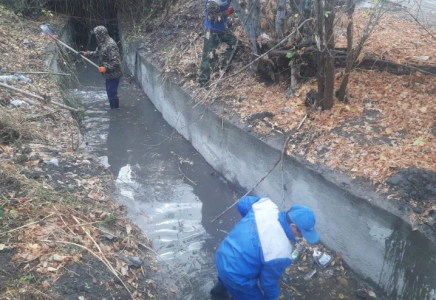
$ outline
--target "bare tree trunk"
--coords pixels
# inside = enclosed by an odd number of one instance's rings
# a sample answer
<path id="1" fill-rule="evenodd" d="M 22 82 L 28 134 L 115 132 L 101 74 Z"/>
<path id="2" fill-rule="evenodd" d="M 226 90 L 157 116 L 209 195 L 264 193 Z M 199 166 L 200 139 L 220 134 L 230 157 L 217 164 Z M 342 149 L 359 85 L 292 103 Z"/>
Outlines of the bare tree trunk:
<path id="1" fill-rule="evenodd" d="M 348 0 L 347 7 L 348 20 L 347 33 L 347 56 L 345 74 L 343 80 L 339 89 L 336 93 L 337 98 L 342 102 L 346 102 L 347 90 L 349 79 L 350 73 L 356 58 L 354 54 L 353 43 L 353 26 L 354 28 L 353 16 L 355 9 L 356 4 L 355 0 Z"/>
<path id="2" fill-rule="evenodd" d="M 318 53 L 317 58 L 318 66 L 317 75 L 318 93 L 317 100 L 315 105 L 318 106 L 322 105 L 324 98 L 325 76 L 324 69 L 325 65 L 324 42 L 324 9 L 323 0 L 317 0 L 316 5 L 317 16 L 316 20 L 317 24 L 317 41 Z"/>
<path id="3" fill-rule="evenodd" d="M 312 0 L 300 0 L 300 14 L 302 14 L 304 19 L 310 18 L 309 17 L 311 12 L 311 8 Z"/>
<path id="4" fill-rule="evenodd" d="M 322 110 L 327 110 L 333 108 L 334 98 L 335 69 L 335 59 L 333 54 L 335 49 L 334 28 L 334 18 L 335 20 L 334 6 L 333 4 L 334 0 L 326 0 L 326 4 L 325 9 L 326 13 L 325 28 L 325 35 L 326 51 L 324 52 L 325 56 L 325 79 L 324 100 L 322 103 Z"/>
<path id="5" fill-rule="evenodd" d="M 358 59 L 366 41 L 371 35 L 378 23 L 380 19 L 384 12 L 384 7 L 387 1 L 385 0 L 380 0 L 377 8 L 370 14 L 368 22 L 360 39 L 358 45 L 354 48 L 352 47 L 353 41 L 353 15 L 355 10 L 356 2 L 352 0 L 348 0 L 347 7 L 348 18 L 349 22 L 347 29 L 347 62 L 346 66 L 345 75 L 340 87 L 336 94 L 339 100 L 345 102 L 347 94 L 347 88 L 349 81 L 349 77 L 352 70 L 357 60 Z"/>
<path id="6" fill-rule="evenodd" d="M 277 4 L 276 23 L 275 21 L 276 38 L 279 40 L 283 38 L 283 25 L 286 15 L 286 0 L 278 0 Z"/>
<path id="7" fill-rule="evenodd" d="M 257 37 L 260 35 L 260 0 L 248 0 L 248 12 L 244 11 L 237 0 L 232 0 L 231 3 L 241 20 L 241 22 L 252 44 L 252 49 L 254 54 L 258 55 Z"/>
<path id="8" fill-rule="evenodd" d="M 297 72 L 297 68 L 296 66 L 292 66 L 291 69 L 291 88 L 294 92 L 296 90 L 297 82 L 296 74 Z"/>
<path id="9" fill-rule="evenodd" d="M 29 0 L 21 0 L 21 5 L 20 9 L 23 14 L 23 15 L 27 16 L 29 13 Z"/>

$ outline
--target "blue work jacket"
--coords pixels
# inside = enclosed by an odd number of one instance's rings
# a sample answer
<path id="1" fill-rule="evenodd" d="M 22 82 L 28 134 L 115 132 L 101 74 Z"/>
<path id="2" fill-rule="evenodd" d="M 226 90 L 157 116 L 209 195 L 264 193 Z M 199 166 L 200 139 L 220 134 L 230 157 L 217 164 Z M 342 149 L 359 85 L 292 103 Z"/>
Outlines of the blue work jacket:
<path id="1" fill-rule="evenodd" d="M 267 299 L 276 300 L 280 296 L 279 281 L 287 267 L 292 264 L 292 245 L 290 240 L 295 240 L 290 226 L 286 220 L 286 212 L 280 212 L 277 206 L 270 199 L 257 197 L 247 196 L 238 201 L 238 210 L 243 218 L 234 228 L 224 240 L 217 251 L 216 258 L 216 264 L 219 277 L 222 282 L 238 290 L 250 289 L 259 284 Z"/>
<path id="2" fill-rule="evenodd" d="M 205 25 L 204 23 L 205 30 L 209 30 L 212 33 L 224 33 L 226 29 L 226 27 L 227 17 L 224 17 L 220 22 L 214 23 L 210 23 L 208 19 L 208 14 L 207 5 L 210 0 L 205 0 Z M 228 2 L 227 1 L 227 5 L 220 6 L 220 10 L 223 12 L 230 6 Z"/>

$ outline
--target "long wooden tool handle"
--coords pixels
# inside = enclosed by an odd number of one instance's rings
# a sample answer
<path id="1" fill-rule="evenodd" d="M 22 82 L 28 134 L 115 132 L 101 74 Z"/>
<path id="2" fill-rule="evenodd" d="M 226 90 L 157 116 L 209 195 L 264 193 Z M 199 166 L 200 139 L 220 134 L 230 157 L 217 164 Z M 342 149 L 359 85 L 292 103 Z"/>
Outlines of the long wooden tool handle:
<path id="1" fill-rule="evenodd" d="M 60 44 L 64 46 L 70 50 L 77 54 L 81 54 L 79 52 L 74 49 L 58 39 L 52 36 L 50 37 L 52 38 Z M 82 58 L 86 60 L 89 63 L 97 68 L 99 68 L 99 66 L 84 56 L 82 54 Z"/>

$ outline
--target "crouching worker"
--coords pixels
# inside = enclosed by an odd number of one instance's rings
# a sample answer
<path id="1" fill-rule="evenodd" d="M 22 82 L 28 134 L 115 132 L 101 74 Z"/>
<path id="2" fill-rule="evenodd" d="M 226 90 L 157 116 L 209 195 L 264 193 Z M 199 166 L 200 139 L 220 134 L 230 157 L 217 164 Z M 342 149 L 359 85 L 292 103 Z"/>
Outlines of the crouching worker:
<path id="1" fill-rule="evenodd" d="M 96 51 L 80 52 L 83 56 L 98 57 L 100 62 L 99 70 L 104 76 L 106 83 L 106 90 L 111 109 L 119 108 L 118 88 L 120 80 L 122 76 L 121 60 L 118 47 L 114 40 L 109 35 L 105 26 L 98 26 L 94 28 L 93 33 L 96 37 L 98 44 Z"/>
<path id="2" fill-rule="evenodd" d="M 280 299 L 279 281 L 288 266 L 293 262 L 291 258 L 292 248 L 291 242 L 297 238 L 304 237 L 308 243 L 317 243 L 319 239 L 315 226 L 316 221 L 313 211 L 303 206 L 292 206 L 289 211 L 280 212 L 277 206 L 268 198 L 247 196 L 239 200 L 238 207 L 242 219 L 222 242 L 216 254 L 216 265 L 220 282 L 210 291 L 213 296 L 225 296 L 225 289 L 236 300 L 276 300 Z"/>

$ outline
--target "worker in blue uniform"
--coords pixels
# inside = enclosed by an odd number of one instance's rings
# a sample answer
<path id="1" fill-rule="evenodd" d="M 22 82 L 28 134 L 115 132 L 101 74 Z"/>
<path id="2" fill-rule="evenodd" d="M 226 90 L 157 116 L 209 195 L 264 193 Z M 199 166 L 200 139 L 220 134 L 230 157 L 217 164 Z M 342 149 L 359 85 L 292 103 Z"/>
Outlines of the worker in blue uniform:
<path id="1" fill-rule="evenodd" d="M 221 66 L 225 66 L 229 62 L 235 47 L 237 40 L 235 35 L 227 27 L 227 18 L 234 13 L 234 9 L 230 5 L 228 0 L 205 0 L 205 25 L 204 44 L 202 58 L 202 62 L 200 68 L 199 80 L 200 86 L 205 87 L 210 79 L 212 65 L 216 64 L 217 57 L 216 50 L 221 43 L 226 43 L 228 46 L 224 54 L 224 59 L 220 61 Z"/>
<path id="2" fill-rule="evenodd" d="M 291 241 L 301 237 L 311 244 L 318 242 L 319 237 L 315 227 L 316 220 L 313 211 L 306 207 L 297 205 L 293 206 L 287 211 L 280 212 L 277 206 L 269 198 L 248 196 L 239 200 L 238 209 L 242 218 L 221 244 L 216 254 L 216 264 L 219 282 L 211 291 L 213 296 L 222 295 L 225 290 L 236 300 L 276 300 L 280 299 L 279 281 L 288 266 L 292 264 L 292 246 Z"/>

